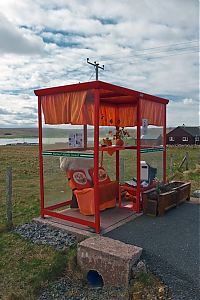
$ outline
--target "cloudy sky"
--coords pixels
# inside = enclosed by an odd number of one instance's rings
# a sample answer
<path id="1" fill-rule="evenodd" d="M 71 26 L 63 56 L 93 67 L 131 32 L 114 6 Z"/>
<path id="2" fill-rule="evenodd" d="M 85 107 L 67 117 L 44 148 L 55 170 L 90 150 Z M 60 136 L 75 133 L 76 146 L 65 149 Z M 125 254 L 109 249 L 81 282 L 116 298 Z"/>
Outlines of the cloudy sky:
<path id="1" fill-rule="evenodd" d="M 87 56 L 92 62 L 96 60 L 105 66 L 105 71 L 100 71 L 100 80 L 161 96 L 169 99 L 167 122 L 169 126 L 186 125 L 191 126 L 199 124 L 198 62 L 198 28 L 199 0 L 54 0 L 0 0 L 0 127 L 18 127 L 37 126 L 37 100 L 32 90 L 39 88 L 95 80 L 94 68 L 86 63 Z"/>

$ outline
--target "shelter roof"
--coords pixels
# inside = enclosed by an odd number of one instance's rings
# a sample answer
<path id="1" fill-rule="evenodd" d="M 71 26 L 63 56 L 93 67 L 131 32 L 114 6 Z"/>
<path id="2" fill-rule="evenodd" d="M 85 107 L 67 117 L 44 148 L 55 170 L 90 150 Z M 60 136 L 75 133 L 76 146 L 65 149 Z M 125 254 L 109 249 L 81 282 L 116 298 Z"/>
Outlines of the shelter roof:
<path id="1" fill-rule="evenodd" d="M 137 102 L 139 98 L 143 98 L 146 100 L 164 104 L 167 104 L 169 101 L 166 99 L 138 91 L 126 88 L 108 83 L 97 80 L 99 81 L 94 81 L 81 83 L 55 87 L 40 89 L 34 91 L 37 96 L 44 96 L 70 92 L 83 91 L 91 90 L 95 89 L 99 89 L 100 95 L 100 101 L 109 103 L 118 104 L 125 104 Z"/>

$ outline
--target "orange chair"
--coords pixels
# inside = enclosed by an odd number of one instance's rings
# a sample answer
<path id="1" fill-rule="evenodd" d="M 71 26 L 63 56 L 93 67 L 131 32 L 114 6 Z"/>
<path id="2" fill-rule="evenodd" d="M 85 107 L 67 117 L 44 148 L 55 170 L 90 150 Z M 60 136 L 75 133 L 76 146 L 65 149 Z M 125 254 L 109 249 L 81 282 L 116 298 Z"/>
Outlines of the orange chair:
<path id="1" fill-rule="evenodd" d="M 91 181 L 88 180 L 84 171 L 82 170 L 70 170 L 67 175 L 69 180 L 69 185 L 72 189 L 77 199 L 78 204 L 81 214 L 86 215 L 94 215 L 95 213 L 94 193 L 93 180 L 94 174 L 93 169 L 89 169 L 89 173 L 91 176 Z M 104 168 L 100 167 L 99 170 L 99 197 L 100 201 L 99 206 L 100 210 L 102 211 L 108 208 L 112 208 L 116 206 L 116 199 L 118 195 L 119 187 L 119 183 L 116 181 L 111 181 L 109 177 L 105 172 Z"/>

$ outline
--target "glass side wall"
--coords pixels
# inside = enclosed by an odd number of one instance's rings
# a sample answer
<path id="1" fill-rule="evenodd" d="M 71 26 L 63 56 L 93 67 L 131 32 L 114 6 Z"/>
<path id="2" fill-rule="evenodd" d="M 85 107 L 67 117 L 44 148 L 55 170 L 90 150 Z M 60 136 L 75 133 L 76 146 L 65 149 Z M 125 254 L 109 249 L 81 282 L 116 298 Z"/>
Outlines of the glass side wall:
<path id="1" fill-rule="evenodd" d="M 163 179 L 163 151 L 159 151 L 157 152 L 153 152 L 141 153 L 141 180 L 146 180 L 147 172 L 151 182 L 154 178 L 156 178 L 160 181 L 164 180 Z"/>
<path id="2" fill-rule="evenodd" d="M 88 124 L 87 129 L 87 146 L 90 147 L 94 147 L 94 126 L 89 126 Z"/>
<path id="3" fill-rule="evenodd" d="M 147 127 L 149 128 L 141 127 L 141 146 L 147 146 L 151 147 L 164 145 L 163 144 L 163 127 L 151 126 Z"/>
<path id="4" fill-rule="evenodd" d="M 83 127 L 82 125 L 78 126 L 73 125 L 45 125 L 42 132 L 43 136 L 42 143 L 43 141 L 43 151 L 49 150 L 64 149 L 70 148 L 74 146 L 73 144 L 77 141 L 77 146 L 83 146 Z M 73 139 L 73 134 L 77 134 L 77 138 Z"/>
<path id="5" fill-rule="evenodd" d="M 71 199 L 71 191 L 68 186 L 68 180 L 67 180 L 65 171 L 61 170 L 60 165 L 60 157 L 52 156 L 43 156 L 44 179 L 44 191 L 45 207 L 53 205 L 64 202 L 70 199 Z"/>
<path id="6" fill-rule="evenodd" d="M 87 169 L 88 165 L 90 169 L 93 165 L 93 159 L 88 160 L 88 159 L 77 157 L 77 152 L 80 153 L 77 148 L 83 149 L 84 145 L 84 125 L 71 125 L 67 124 L 57 125 L 48 125 L 44 124 L 44 116 L 43 118 L 42 138 L 43 148 L 43 157 L 44 179 L 44 187 L 45 207 L 58 204 L 66 201 L 72 199 L 72 191 L 68 183 L 68 179 L 66 175 L 67 170 L 72 169 Z M 87 132 L 88 134 L 88 147 L 93 145 L 94 134 L 88 126 Z M 91 97 L 86 101 L 94 101 Z"/>
<path id="7" fill-rule="evenodd" d="M 61 203 L 71 199 L 72 197 L 72 191 L 68 184 L 68 180 L 66 176 L 66 172 L 69 168 L 76 169 L 83 169 L 88 166 L 88 159 L 82 158 L 72 157 L 68 157 L 67 154 L 73 154 L 78 152 L 75 148 L 79 148 L 83 150 L 84 141 L 84 133 L 82 125 L 78 126 L 73 125 L 58 125 L 54 126 L 50 125 L 43 128 L 43 157 L 44 179 L 44 189 L 45 207 Z M 89 159 L 89 166 L 93 168 L 93 159 Z"/>
<path id="8" fill-rule="evenodd" d="M 153 126 L 152 127 L 151 125 L 146 127 L 144 126 L 141 127 L 141 180 L 145 180 L 147 177 L 147 170 L 148 172 L 148 176 L 150 181 L 152 181 L 152 179 L 156 178 L 160 181 L 164 180 L 163 179 L 163 127 Z"/>
<path id="9" fill-rule="evenodd" d="M 125 183 L 126 181 L 128 182 L 133 180 L 134 177 L 136 179 L 137 170 L 136 151 L 137 150 L 130 149 L 132 150 L 128 150 L 120 151 L 120 183 Z"/>

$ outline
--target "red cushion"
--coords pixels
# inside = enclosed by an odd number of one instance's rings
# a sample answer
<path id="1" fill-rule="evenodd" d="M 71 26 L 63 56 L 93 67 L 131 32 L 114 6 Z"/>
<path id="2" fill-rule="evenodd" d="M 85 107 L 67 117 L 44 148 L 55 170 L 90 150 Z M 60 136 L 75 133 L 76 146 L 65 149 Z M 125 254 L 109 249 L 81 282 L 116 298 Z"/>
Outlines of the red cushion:
<path id="1" fill-rule="evenodd" d="M 102 182 L 103 184 L 111 182 L 111 181 L 108 175 L 103 167 L 99 167 L 99 181 L 100 185 Z M 94 168 L 93 168 L 89 170 L 89 173 L 94 183 Z"/>
<path id="2" fill-rule="evenodd" d="M 69 185 L 72 190 L 74 189 L 78 189 L 78 190 L 87 188 L 91 187 L 91 183 L 87 178 L 85 173 L 84 170 L 69 170 L 67 173 L 68 178 L 69 182 Z"/>

